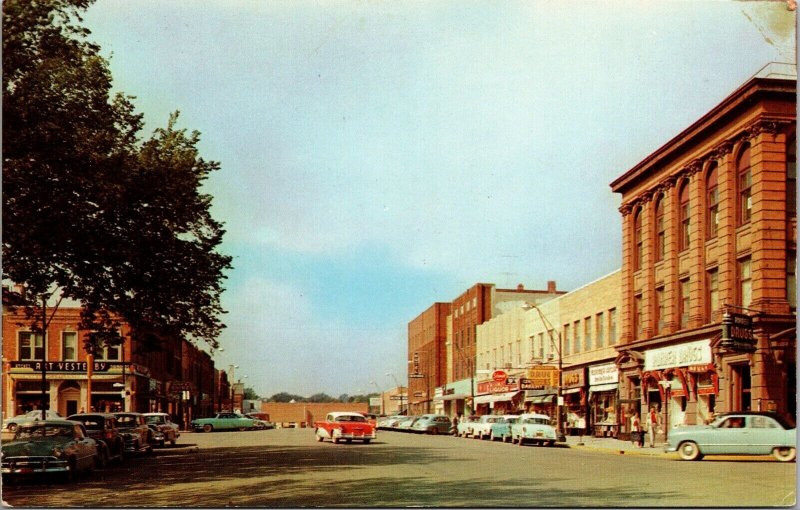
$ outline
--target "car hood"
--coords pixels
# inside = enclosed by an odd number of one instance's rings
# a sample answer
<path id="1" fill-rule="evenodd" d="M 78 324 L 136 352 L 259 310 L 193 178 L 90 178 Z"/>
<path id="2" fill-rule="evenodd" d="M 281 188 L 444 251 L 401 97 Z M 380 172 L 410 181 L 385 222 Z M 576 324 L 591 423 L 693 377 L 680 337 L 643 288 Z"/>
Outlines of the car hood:
<path id="1" fill-rule="evenodd" d="M 11 457 L 22 456 L 33 456 L 50 455 L 55 447 L 63 447 L 68 441 L 53 439 L 33 440 L 17 440 L 6 443 L 2 445 L 2 455 Z"/>

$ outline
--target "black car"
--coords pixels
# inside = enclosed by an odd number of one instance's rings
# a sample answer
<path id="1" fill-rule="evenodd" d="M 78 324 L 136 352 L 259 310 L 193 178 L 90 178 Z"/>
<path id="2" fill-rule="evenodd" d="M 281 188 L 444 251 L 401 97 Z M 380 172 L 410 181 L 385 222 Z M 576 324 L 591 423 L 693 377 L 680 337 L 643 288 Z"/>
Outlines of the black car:
<path id="1" fill-rule="evenodd" d="M 68 420 L 80 422 L 84 425 L 87 435 L 97 441 L 101 466 L 104 465 L 110 460 L 122 461 L 124 457 L 124 442 L 117 426 L 116 418 L 113 414 L 107 413 L 82 413 L 69 416 Z"/>

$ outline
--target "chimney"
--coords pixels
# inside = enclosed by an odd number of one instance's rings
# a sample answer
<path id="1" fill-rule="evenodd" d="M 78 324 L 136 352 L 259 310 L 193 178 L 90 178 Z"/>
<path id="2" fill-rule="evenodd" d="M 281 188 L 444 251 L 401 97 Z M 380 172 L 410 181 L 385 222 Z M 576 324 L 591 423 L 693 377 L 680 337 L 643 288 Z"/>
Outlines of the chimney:
<path id="1" fill-rule="evenodd" d="M 550 293 L 555 293 L 556 291 L 556 281 L 548 281 L 547 284 L 547 292 Z"/>
<path id="2" fill-rule="evenodd" d="M 521 283 L 519 283 L 517 287 L 517 291 L 520 292 L 524 291 L 524 285 Z"/>

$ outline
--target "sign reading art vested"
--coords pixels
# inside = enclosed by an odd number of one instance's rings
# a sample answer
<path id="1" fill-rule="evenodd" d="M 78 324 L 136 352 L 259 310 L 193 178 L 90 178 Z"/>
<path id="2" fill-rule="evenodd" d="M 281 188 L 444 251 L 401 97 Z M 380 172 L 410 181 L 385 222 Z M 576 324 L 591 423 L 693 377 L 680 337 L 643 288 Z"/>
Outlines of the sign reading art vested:
<path id="1" fill-rule="evenodd" d="M 46 362 L 45 367 L 47 372 L 86 372 L 88 367 L 88 362 L 62 361 L 59 362 Z M 31 369 L 35 371 L 42 371 L 42 361 L 14 361 L 10 363 L 10 369 Z M 110 367 L 119 363 L 99 361 L 94 361 L 93 368 L 93 372 L 104 372 L 108 371 Z"/>
<path id="2" fill-rule="evenodd" d="M 701 340 L 672 346 L 649 350 L 645 352 L 645 357 L 644 370 L 648 371 L 661 369 L 694 365 L 708 364 L 712 362 L 710 340 Z"/>
<path id="3" fill-rule="evenodd" d="M 616 364 L 610 363 L 611 364 L 598 365 L 589 367 L 589 382 L 590 386 L 613 383 L 617 383 L 619 380 L 619 373 Z"/>

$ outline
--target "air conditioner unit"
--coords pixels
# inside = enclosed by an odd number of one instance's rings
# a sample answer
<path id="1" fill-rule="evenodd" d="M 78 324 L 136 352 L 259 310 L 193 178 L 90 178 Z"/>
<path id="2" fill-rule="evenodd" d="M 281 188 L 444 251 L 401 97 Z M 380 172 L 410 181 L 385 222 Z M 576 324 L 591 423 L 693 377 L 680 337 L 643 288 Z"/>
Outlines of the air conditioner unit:
<path id="1" fill-rule="evenodd" d="M 504 369 L 511 369 L 512 367 L 512 363 L 505 363 L 504 365 Z"/>
<path id="2" fill-rule="evenodd" d="M 547 356 L 548 361 L 550 361 L 554 359 L 554 355 L 553 353 L 549 353 Z"/>

